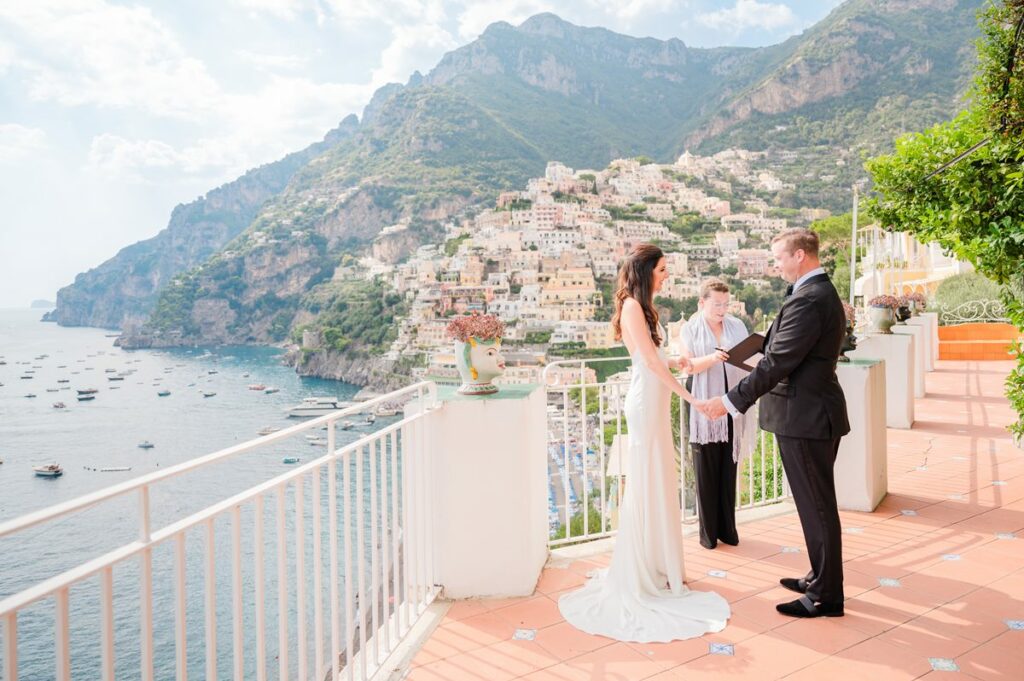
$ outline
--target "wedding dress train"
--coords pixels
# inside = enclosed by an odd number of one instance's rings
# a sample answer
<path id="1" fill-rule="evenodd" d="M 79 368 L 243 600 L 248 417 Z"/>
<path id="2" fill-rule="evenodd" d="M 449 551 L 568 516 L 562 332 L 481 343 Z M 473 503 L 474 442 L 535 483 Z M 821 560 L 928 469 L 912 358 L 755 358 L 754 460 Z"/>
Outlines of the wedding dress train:
<path id="1" fill-rule="evenodd" d="M 596 570 L 583 587 L 560 598 L 559 608 L 565 620 L 582 631 L 622 641 L 661 642 L 696 637 L 723 629 L 730 614 L 729 603 L 717 593 L 692 590 L 685 585 L 681 517 L 678 499 L 679 480 L 671 431 L 669 391 L 639 357 L 632 357 L 632 377 L 624 408 L 629 436 L 629 451 L 625 488 L 619 516 L 619 526 L 610 566 Z M 668 361 L 660 347 L 658 351 L 661 361 Z"/>

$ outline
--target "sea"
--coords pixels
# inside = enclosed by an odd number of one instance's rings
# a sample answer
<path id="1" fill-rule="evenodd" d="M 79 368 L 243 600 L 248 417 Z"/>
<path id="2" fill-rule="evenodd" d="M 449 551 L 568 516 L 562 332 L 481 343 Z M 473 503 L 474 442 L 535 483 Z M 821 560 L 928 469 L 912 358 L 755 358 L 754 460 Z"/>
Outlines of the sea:
<path id="1" fill-rule="evenodd" d="M 92 328 L 67 328 L 39 321 L 45 309 L 0 309 L 0 444 L 0 523 L 257 437 L 260 428 L 295 425 L 284 411 L 310 395 L 351 400 L 360 388 L 343 382 L 303 377 L 282 363 L 279 348 L 222 346 L 135 350 L 116 348 L 111 332 Z M 0 539 L 0 600 L 137 538 L 139 530 L 138 496 L 131 494 Z M 304 463 L 327 453 L 301 436 L 175 478 L 152 488 L 150 503 L 154 530 L 287 471 L 284 457 L 297 456 Z M 133 559 L 114 569 L 116 679 L 140 679 L 139 562 Z M 70 589 L 72 679 L 100 679 L 100 629 L 99 579 L 95 576 Z M 201 527 L 186 536 L 187 666 L 191 678 L 205 678 L 206 633 L 203 607 L 206 536 Z M 54 679 L 54 599 L 49 597 L 23 610 L 18 619 L 19 679 Z M 173 547 L 168 544 L 154 550 L 154 654 L 157 679 L 175 678 Z M 217 677 L 231 678 L 231 518 L 220 518 L 215 524 Z M 267 679 L 278 679 L 275 502 L 273 493 L 264 507 L 267 644 Z M 255 678 L 255 646 L 252 526 L 255 512 L 251 505 L 243 510 L 244 653 L 246 678 Z M 339 446 L 395 421 L 393 416 L 337 433 Z M 35 476 L 33 467 L 58 462 L 65 474 L 53 479 Z M 288 491 L 288 542 L 292 542 L 294 490 Z M 289 585 L 291 631 L 295 633 L 295 584 Z M 77 390 L 96 388 L 95 400 L 78 402 Z M 280 389 L 276 393 L 248 389 L 252 383 Z M 288 565 L 295 565 L 295 546 L 288 546 Z M 313 560 L 307 539 L 307 566 Z M 320 479 L 326 499 L 326 475 Z M 311 523 L 307 500 L 307 536 Z M 104 467 L 130 470 L 103 472 Z"/>

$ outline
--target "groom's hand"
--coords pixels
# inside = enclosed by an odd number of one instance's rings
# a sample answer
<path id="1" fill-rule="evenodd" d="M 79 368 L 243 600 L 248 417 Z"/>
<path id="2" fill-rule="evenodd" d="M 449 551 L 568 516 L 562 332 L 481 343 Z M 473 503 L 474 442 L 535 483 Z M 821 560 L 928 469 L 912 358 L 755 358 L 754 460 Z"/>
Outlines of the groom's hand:
<path id="1" fill-rule="evenodd" d="M 710 399 L 705 403 L 703 411 L 709 419 L 716 419 L 720 418 L 728 413 L 726 408 L 723 403 L 721 397 L 715 397 Z"/>

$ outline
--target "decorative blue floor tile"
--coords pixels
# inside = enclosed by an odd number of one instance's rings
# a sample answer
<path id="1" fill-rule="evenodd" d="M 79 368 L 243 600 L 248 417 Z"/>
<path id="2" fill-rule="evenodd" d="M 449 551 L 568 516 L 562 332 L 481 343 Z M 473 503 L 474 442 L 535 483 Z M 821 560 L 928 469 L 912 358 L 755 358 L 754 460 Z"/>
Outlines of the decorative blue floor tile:
<path id="1" fill-rule="evenodd" d="M 890 578 L 879 578 L 878 581 L 880 586 L 887 587 L 901 587 L 900 579 Z"/>
<path id="2" fill-rule="evenodd" d="M 1024 620 L 1004 620 L 1009 629 L 1017 631 L 1024 631 Z"/>
<path id="3" fill-rule="evenodd" d="M 928 658 L 930 665 L 934 671 L 939 671 L 956 672 L 961 671 L 953 659 L 947 658 Z"/>
<path id="4" fill-rule="evenodd" d="M 916 510 L 904 509 L 899 512 L 904 516 L 917 516 L 918 514 Z"/>
<path id="5" fill-rule="evenodd" d="M 514 633 L 513 639 L 518 640 L 534 640 L 536 635 L 536 629 L 525 629 L 517 628 Z"/>
<path id="6" fill-rule="evenodd" d="M 956 561 L 961 560 L 961 554 L 954 554 L 944 554 L 941 556 L 942 560 L 947 561 Z"/>
<path id="7" fill-rule="evenodd" d="M 1016 538 L 1015 533 L 1011 532 L 1000 532 L 996 534 L 996 538 L 1003 540 L 1011 540 Z"/>
<path id="8" fill-rule="evenodd" d="M 707 575 L 711 577 L 722 578 L 727 578 L 727 571 L 721 570 L 708 570 Z"/>
<path id="9" fill-rule="evenodd" d="M 709 646 L 709 654 L 715 655 L 734 656 L 734 645 L 725 643 L 711 643 Z"/>

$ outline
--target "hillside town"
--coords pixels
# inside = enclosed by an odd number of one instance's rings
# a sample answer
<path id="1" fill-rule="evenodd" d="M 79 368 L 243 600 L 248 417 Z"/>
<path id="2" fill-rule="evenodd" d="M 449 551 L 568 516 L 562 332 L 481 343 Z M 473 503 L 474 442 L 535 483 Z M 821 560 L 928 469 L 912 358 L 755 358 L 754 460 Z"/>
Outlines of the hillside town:
<path id="1" fill-rule="evenodd" d="M 655 164 L 642 159 L 618 159 L 601 171 L 575 170 L 555 161 L 548 163 L 544 177 L 531 179 L 524 190 L 501 192 L 494 207 L 447 227 L 445 244 L 421 246 L 405 263 L 389 266 L 369 255 L 361 263 L 370 277 L 383 276 L 393 289 L 412 303 L 389 352 L 394 357 L 421 352 L 428 360 L 415 370 L 417 376 L 452 382 L 458 378 L 445 328 L 451 316 L 476 311 L 494 313 L 507 323 L 504 353 L 508 362 L 504 383 L 540 383 L 545 366 L 564 348 L 600 352 L 617 346 L 606 313 L 618 262 L 634 243 L 658 243 L 667 254 L 670 277 L 658 296 L 673 302 L 696 297 L 700 282 L 708 275 L 725 274 L 738 278 L 747 286 L 770 289 L 774 274 L 769 244 L 771 237 L 791 224 L 805 224 L 828 215 L 827 210 L 789 210 L 790 218 L 772 216 L 768 197 L 787 188 L 770 170 L 763 170 L 765 153 L 731 149 L 705 158 L 685 153 L 672 164 Z M 545 382 L 579 381 L 578 369 L 549 368 Z M 750 318 L 750 311 L 734 299 L 732 313 Z M 681 319 L 668 319 L 670 339 Z M 404 229 L 404 224 L 385 229 L 385 235 Z"/>

